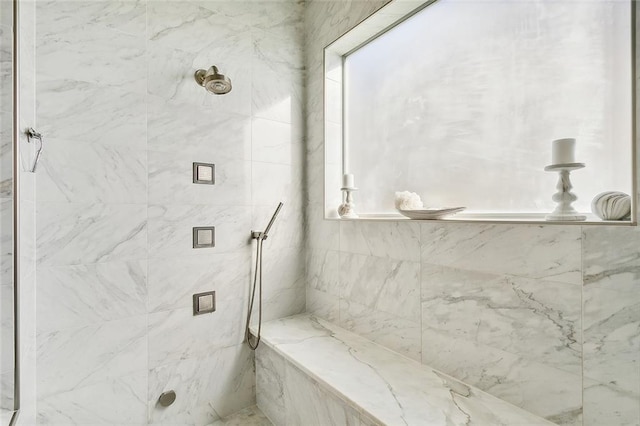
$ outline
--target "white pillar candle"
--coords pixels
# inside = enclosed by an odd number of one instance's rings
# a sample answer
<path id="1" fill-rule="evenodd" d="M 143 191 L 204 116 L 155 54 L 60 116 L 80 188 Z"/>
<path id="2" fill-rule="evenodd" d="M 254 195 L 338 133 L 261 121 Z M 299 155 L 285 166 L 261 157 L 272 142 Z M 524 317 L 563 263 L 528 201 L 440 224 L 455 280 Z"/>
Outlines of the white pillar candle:
<path id="1" fill-rule="evenodd" d="M 343 187 L 346 188 L 354 188 L 354 175 L 352 174 L 344 174 L 343 177 Z"/>
<path id="2" fill-rule="evenodd" d="M 552 141 L 552 165 L 562 164 L 575 163 L 575 148 L 576 140 L 573 138 L 566 138 L 562 139 L 559 139 Z"/>

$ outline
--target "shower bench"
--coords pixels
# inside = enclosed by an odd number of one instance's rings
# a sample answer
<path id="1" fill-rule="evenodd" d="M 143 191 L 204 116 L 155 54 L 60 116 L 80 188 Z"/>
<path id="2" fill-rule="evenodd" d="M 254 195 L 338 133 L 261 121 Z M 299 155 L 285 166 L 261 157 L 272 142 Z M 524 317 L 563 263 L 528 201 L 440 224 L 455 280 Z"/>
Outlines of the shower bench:
<path id="1" fill-rule="evenodd" d="M 276 426 L 367 426 L 380 425 L 438 426 L 450 425 L 513 426 L 554 425 L 552 423 L 426 366 L 387 349 L 362 337 L 308 314 L 304 314 L 264 323 L 262 329 L 262 342 L 256 353 L 256 385 L 258 406 Z"/>

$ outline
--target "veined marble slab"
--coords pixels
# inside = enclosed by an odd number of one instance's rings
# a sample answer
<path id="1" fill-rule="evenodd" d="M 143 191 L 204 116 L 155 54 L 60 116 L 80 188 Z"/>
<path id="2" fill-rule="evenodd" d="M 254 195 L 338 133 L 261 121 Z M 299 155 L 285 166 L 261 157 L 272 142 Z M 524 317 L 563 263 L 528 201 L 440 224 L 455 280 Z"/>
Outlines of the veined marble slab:
<path id="1" fill-rule="evenodd" d="M 364 415 L 381 424 L 396 425 L 541 425 L 554 424 L 439 372 L 320 319 L 306 314 L 267 322 L 262 329 L 262 341 L 310 376 L 322 386 L 334 393 L 348 405 L 355 407 Z"/>

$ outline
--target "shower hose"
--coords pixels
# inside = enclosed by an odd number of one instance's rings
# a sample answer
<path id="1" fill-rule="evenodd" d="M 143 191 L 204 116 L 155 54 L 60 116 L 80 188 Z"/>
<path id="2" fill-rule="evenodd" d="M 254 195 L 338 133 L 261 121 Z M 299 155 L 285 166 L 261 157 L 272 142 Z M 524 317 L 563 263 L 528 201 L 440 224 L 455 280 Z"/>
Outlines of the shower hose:
<path id="1" fill-rule="evenodd" d="M 261 335 L 262 315 L 262 256 L 263 235 L 260 235 L 257 239 L 256 252 L 256 259 L 254 275 L 252 289 L 246 323 L 246 338 L 248 346 L 253 350 L 256 350 L 260 342 Z M 258 309 L 258 321 L 257 334 L 253 339 L 250 330 L 250 325 L 257 287 L 259 288 Z"/>

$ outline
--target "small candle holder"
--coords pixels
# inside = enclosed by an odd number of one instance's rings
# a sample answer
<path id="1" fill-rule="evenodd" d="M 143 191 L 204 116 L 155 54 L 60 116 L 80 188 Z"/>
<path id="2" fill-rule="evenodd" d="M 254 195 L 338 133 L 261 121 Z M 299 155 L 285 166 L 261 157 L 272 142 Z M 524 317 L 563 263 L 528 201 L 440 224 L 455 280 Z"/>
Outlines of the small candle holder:
<path id="1" fill-rule="evenodd" d="M 552 198 L 557 204 L 555 210 L 544 218 L 549 221 L 581 221 L 586 220 L 586 216 L 580 214 L 570 205 L 579 198 L 570 191 L 573 187 L 570 180 L 570 172 L 576 170 L 586 167 L 584 163 L 568 163 L 564 164 L 556 164 L 545 167 L 544 171 L 559 172 L 559 178 L 556 187 L 557 191 Z"/>
<path id="2" fill-rule="evenodd" d="M 343 193 L 343 202 L 338 208 L 338 213 L 341 218 L 358 218 L 358 215 L 355 211 L 355 205 L 353 202 L 353 192 L 357 191 L 358 189 L 354 187 L 342 187 L 341 190 Z"/>

